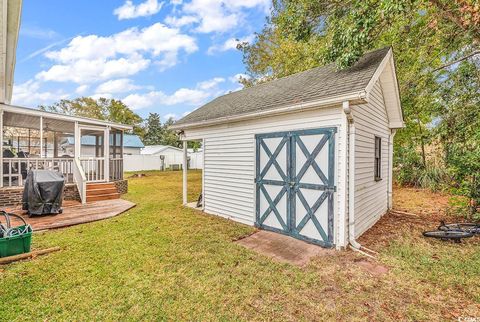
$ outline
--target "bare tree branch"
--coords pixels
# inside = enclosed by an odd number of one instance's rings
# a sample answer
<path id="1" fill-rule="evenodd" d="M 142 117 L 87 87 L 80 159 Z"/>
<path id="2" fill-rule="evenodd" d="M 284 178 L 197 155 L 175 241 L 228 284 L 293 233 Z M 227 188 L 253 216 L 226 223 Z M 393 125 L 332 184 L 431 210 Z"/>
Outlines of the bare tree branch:
<path id="1" fill-rule="evenodd" d="M 458 59 L 441 66 L 431 71 L 434 72 L 435 72 L 439 70 L 443 69 L 452 65 L 460 62 L 470 58 L 471 57 L 476 56 L 474 55 L 480 54 L 480 50 L 477 50 L 470 54 Z"/>

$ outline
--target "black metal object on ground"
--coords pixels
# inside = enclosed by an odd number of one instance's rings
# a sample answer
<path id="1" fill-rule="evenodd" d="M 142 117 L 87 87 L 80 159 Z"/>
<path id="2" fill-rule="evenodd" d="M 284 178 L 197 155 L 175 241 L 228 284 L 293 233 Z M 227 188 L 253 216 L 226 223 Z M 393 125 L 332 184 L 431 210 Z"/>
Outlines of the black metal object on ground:
<path id="1" fill-rule="evenodd" d="M 472 237 L 476 234 L 480 234 L 480 224 L 470 223 L 459 223 L 447 224 L 443 221 L 441 221 L 439 227 L 438 225 L 438 230 L 432 231 L 427 231 L 423 232 L 423 236 L 428 237 L 437 238 L 443 240 L 452 240 L 456 242 L 456 243 L 460 243 L 462 238 L 468 238 Z"/>
<path id="2" fill-rule="evenodd" d="M 23 205 L 22 209 L 28 211 L 29 216 L 33 215 L 58 214 L 62 212 L 62 205 L 65 182 L 64 177 L 61 173 L 55 171 L 45 170 L 31 170 L 28 173 L 25 183 L 22 203 Z"/>
<path id="3" fill-rule="evenodd" d="M 201 193 L 198 198 L 197 201 L 196 207 L 198 208 L 203 206 L 203 194 Z"/>

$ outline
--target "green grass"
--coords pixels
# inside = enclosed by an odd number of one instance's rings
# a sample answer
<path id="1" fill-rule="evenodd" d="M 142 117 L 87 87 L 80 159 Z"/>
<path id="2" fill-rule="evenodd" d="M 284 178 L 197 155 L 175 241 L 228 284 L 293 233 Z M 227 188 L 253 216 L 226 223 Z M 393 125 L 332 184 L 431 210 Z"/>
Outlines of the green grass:
<path id="1" fill-rule="evenodd" d="M 480 263 L 477 245 L 466 245 L 465 250 L 458 252 L 458 245 L 422 242 L 417 248 L 416 241 L 406 237 L 394 241 L 382 251 L 380 259 L 391 267 L 390 273 L 381 277 L 375 277 L 359 268 L 355 262 L 360 257 L 350 252 L 341 252 L 317 258 L 306 269 L 278 263 L 236 244 L 231 241 L 254 232 L 253 228 L 181 207 L 181 172 L 147 172 L 148 177 L 129 179 L 129 192 L 126 198 L 137 203 L 137 207 L 122 215 L 112 219 L 34 235 L 34 248 L 60 246 L 62 251 L 27 261 L 0 267 L 0 321 L 19 320 L 288 320 L 356 320 L 441 319 L 446 316 L 480 316 L 478 280 Z M 201 172 L 190 172 L 189 177 L 190 200 L 194 200 L 200 191 Z M 435 253 L 441 260 L 430 260 Z"/>

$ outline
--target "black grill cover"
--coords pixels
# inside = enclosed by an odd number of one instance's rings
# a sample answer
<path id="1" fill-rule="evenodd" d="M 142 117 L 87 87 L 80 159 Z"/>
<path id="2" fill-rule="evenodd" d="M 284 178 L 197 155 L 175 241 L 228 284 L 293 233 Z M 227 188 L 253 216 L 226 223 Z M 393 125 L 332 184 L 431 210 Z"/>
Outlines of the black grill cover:
<path id="1" fill-rule="evenodd" d="M 45 170 L 30 170 L 25 181 L 22 204 L 23 202 L 23 210 L 27 210 L 30 215 L 57 214 L 62 212 L 63 193 L 65 184 L 64 176 L 60 172 Z"/>

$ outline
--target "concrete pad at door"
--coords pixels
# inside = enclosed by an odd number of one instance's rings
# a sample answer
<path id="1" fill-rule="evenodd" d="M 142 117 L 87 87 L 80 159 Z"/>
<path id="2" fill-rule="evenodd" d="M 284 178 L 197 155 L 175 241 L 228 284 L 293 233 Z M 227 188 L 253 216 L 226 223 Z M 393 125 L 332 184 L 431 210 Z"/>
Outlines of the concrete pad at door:
<path id="1" fill-rule="evenodd" d="M 334 251 L 293 238 L 282 234 L 261 230 L 245 238 L 236 241 L 238 244 L 281 262 L 288 263 L 299 266 L 306 266 L 312 257 L 332 254 Z"/>

